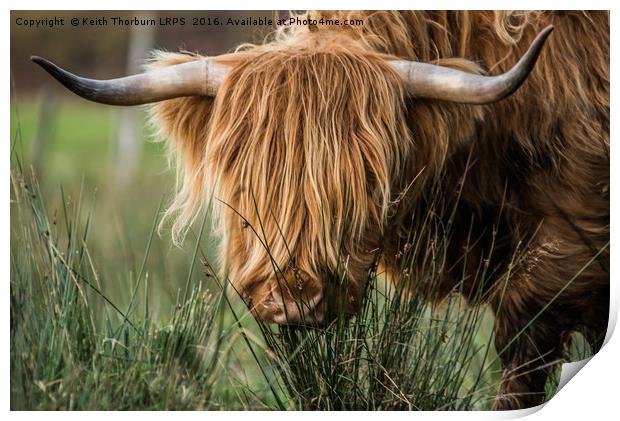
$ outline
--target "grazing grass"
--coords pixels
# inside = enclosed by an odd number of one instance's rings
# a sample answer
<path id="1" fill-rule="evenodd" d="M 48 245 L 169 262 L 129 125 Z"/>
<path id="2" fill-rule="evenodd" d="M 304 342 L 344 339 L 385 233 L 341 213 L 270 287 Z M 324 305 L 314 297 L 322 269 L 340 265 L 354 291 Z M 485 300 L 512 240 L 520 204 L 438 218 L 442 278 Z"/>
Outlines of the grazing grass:
<path id="1" fill-rule="evenodd" d="M 38 107 L 28 103 L 12 114 L 11 235 L 11 409 L 353 409 L 357 410 L 488 409 L 498 386 L 500 368 L 492 337 L 493 316 L 485 306 L 471 307 L 456 293 L 438 305 L 428 305 L 438 274 L 443 241 L 424 221 L 402 251 L 400 277 L 410 277 L 414 262 L 419 263 L 420 251 L 434 238 L 437 255 L 423 264 L 414 291 L 403 290 L 403 282 L 388 283 L 378 268 L 369 273 L 363 311 L 357 318 L 340 318 L 325 328 L 278 327 L 256 323 L 229 285 L 216 275 L 208 215 L 199 222 L 181 250 L 171 246 L 166 234 L 160 237 L 155 231 L 162 205 L 173 184 L 170 173 L 164 173 L 165 164 L 161 145 L 148 144 L 137 178 L 125 186 L 115 186 L 109 179 L 108 146 L 114 119 L 100 115 L 101 110 L 68 103 L 60 105 L 54 119 L 57 128 L 46 150 L 44 164 L 34 170 L 23 162 L 31 162 Z M 575 357 L 587 355 L 589 348 L 578 339 L 571 354 Z M 555 390 L 557 376 L 548 384 L 550 396 Z"/>
<path id="2" fill-rule="evenodd" d="M 487 321 L 479 309 L 463 309 L 461 299 L 450 300 L 443 308 L 430 309 L 420 303 L 398 297 L 385 298 L 384 293 L 373 288 L 373 298 L 368 299 L 363 315 L 348 323 L 342 321 L 323 329 L 312 330 L 290 327 L 266 334 L 281 364 L 282 381 L 291 396 L 295 396 L 299 408 L 311 410 L 449 410 L 488 409 L 497 386 L 496 370 L 488 366 L 485 351 L 490 332 L 482 326 Z M 376 301 L 383 301 L 383 305 L 375 306 Z"/>
<path id="3" fill-rule="evenodd" d="M 279 363 L 282 382 L 289 395 L 295 397 L 298 408 L 329 410 L 454 410 L 488 409 L 499 385 L 499 364 L 491 345 L 493 320 L 485 306 L 468 306 L 462 296 L 456 293 L 441 301 L 434 299 L 447 245 L 444 239 L 450 235 L 450 222 L 442 229 L 437 229 L 428 216 L 452 210 L 432 206 L 432 210 L 411 230 L 411 236 L 399 252 L 400 270 L 396 282 L 388 282 L 377 267 L 368 274 L 366 293 L 361 314 L 350 319 L 339 317 L 326 328 L 314 329 L 260 325 L 266 341 Z M 342 287 L 343 274 L 332 281 L 336 288 Z M 410 278 L 414 272 L 416 278 L 413 287 Z M 426 254 L 431 243 L 433 251 Z"/>

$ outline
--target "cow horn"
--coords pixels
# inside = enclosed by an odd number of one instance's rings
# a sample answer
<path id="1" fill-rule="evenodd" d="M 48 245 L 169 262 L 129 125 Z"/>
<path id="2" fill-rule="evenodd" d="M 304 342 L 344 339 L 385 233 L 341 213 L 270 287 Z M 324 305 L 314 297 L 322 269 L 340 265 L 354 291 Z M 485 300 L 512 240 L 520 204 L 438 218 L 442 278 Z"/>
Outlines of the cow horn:
<path id="1" fill-rule="evenodd" d="M 112 105 L 137 105 L 155 102 L 173 98 L 188 96 L 215 96 L 219 87 L 226 76 L 229 67 L 217 63 L 211 59 L 202 59 L 190 62 L 153 69 L 141 74 L 109 80 L 98 80 L 83 78 L 73 74 L 59 67 L 53 63 L 41 57 L 33 56 L 30 59 L 42 67 L 63 85 L 81 97 L 95 102 Z"/>
<path id="2" fill-rule="evenodd" d="M 414 97 L 437 99 L 460 103 L 477 104 L 484 104 L 496 102 L 514 93 L 526 79 L 535 65 L 542 48 L 553 28 L 551 24 L 541 31 L 533 41 L 528 50 L 514 66 L 514 67 L 505 73 L 497 76 L 489 76 L 477 75 L 454 69 L 426 63 L 398 60 L 392 61 L 391 64 L 403 80 L 408 93 Z"/>

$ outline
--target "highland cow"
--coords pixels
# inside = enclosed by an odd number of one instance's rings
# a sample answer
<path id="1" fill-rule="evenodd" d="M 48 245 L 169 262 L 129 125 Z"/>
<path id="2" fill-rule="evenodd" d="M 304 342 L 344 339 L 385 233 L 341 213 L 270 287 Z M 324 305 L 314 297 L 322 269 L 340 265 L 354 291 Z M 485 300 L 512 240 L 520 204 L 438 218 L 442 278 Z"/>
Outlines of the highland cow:
<path id="1" fill-rule="evenodd" d="M 295 26 L 279 29 L 265 45 L 245 45 L 233 53 L 211 58 L 185 54 L 157 53 L 146 73 L 105 82 L 79 78 L 40 58 L 33 58 L 63 84 L 86 99 L 109 104 L 128 105 L 151 103 L 151 118 L 163 138 L 170 139 L 180 167 L 180 189 L 167 215 L 174 215 L 173 236 L 178 241 L 199 211 L 213 196 L 223 269 L 259 320 L 278 323 L 326 323 L 333 296 L 325 280 L 344 266 L 348 285 L 344 299 L 346 313 L 355 314 L 361 302 L 367 273 L 379 256 L 386 271 L 397 271 L 396 256 L 405 243 L 415 210 L 424 205 L 430 185 L 441 185 L 442 201 L 458 203 L 448 256 L 438 288 L 446 295 L 458 286 L 465 293 L 484 288 L 483 300 L 495 308 L 495 340 L 504 371 L 500 392 L 493 406 L 497 409 L 523 408 L 541 403 L 551 366 L 561 359 L 569 333 L 582 330 L 597 350 L 602 344 L 607 325 L 609 298 L 609 14 L 605 12 L 308 12 L 305 18 L 363 19 L 363 26 Z M 475 285 L 480 262 L 494 269 L 484 285 Z M 516 265 L 511 256 L 522 255 Z"/>

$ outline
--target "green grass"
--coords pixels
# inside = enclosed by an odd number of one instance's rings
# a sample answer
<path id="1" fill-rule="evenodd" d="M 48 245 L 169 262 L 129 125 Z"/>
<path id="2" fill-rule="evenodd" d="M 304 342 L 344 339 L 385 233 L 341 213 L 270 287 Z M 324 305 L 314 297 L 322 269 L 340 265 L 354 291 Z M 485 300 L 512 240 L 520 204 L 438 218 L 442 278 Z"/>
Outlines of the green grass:
<path id="1" fill-rule="evenodd" d="M 368 286 L 362 314 L 349 319 L 341 318 L 325 328 L 277 327 L 256 323 L 226 281 L 217 277 L 208 215 L 196 225 L 181 249 L 171 246 L 167 233 L 160 236 L 154 231 L 173 184 L 171 171 L 166 173 L 162 145 L 148 142 L 136 178 L 121 186 L 113 183 L 111 140 L 115 121 L 108 108 L 65 102 L 58 104 L 43 161 L 34 169 L 25 163 L 31 161 L 39 107 L 27 102 L 11 115 L 12 158 L 11 197 L 11 409 L 366 409 L 488 409 L 498 386 L 500 368 L 492 337 L 493 316 L 485 306 L 469 307 L 456 293 L 440 305 L 428 305 L 438 273 L 438 261 L 426 261 L 420 273 L 419 290 L 407 292 L 374 271 L 368 274 Z M 414 262 L 419 262 L 420 249 L 436 234 L 424 223 L 402 253 L 401 277 L 409 276 Z M 578 340 L 572 355 L 581 356 L 590 350 Z M 558 375 L 549 384 L 549 395 L 555 391 Z"/>
<path id="2" fill-rule="evenodd" d="M 11 263 L 11 353 L 12 405 L 13 409 L 237 409 L 241 408 L 296 409 L 455 409 L 484 408 L 493 391 L 493 375 L 475 379 L 484 365 L 486 345 L 490 338 L 490 322 L 482 307 L 464 309 L 462 300 L 454 297 L 439 308 L 431 309 L 420 300 L 412 300 L 400 290 L 389 287 L 373 274 L 363 315 L 348 321 L 342 320 L 323 329 L 277 328 L 254 324 L 240 305 L 217 291 L 209 293 L 201 284 L 182 286 L 168 315 L 154 315 L 149 297 L 153 288 L 146 265 L 138 267 L 133 278 L 127 270 L 126 303 L 117 304 L 107 295 L 105 281 L 99 275 L 97 260 L 88 247 L 95 206 L 85 206 L 85 198 L 69 203 L 55 219 L 50 219 L 37 179 L 15 170 L 12 179 L 14 224 Z M 154 236 L 155 216 L 145 246 L 143 262 L 147 262 Z M 201 269 L 210 270 L 210 265 L 205 262 Z M 484 332 L 479 327 L 486 321 Z M 237 379 L 226 384 L 225 379 Z"/>

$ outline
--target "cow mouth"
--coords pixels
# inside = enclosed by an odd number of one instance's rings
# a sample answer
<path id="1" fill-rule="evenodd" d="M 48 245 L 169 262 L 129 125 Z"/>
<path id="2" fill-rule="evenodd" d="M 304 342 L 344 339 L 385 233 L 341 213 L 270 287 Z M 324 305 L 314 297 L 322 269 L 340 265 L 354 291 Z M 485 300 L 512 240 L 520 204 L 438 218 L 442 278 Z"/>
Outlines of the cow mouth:
<path id="1" fill-rule="evenodd" d="M 325 319 L 325 303 L 323 291 L 321 290 L 309 298 L 305 297 L 301 299 L 297 300 L 290 298 L 288 293 L 284 291 L 284 298 L 277 287 L 276 287 L 271 289 L 265 297 L 255 303 L 249 303 L 250 310 L 256 319 L 264 323 L 273 323 L 283 325 L 313 326 L 322 325 Z"/>

